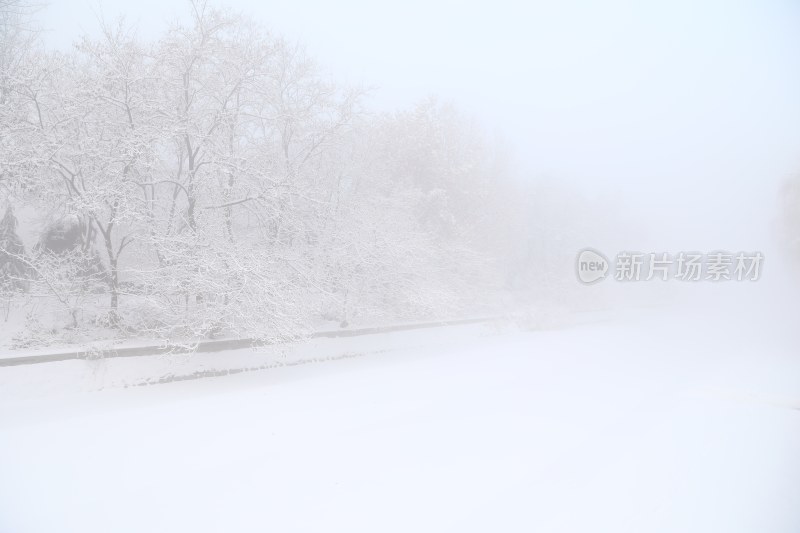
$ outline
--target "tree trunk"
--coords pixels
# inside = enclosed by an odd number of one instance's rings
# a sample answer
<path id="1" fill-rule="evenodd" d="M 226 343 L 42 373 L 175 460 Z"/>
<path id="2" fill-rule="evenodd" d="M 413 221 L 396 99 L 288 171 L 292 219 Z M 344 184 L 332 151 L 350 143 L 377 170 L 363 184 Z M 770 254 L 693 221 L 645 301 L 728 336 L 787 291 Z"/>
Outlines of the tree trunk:
<path id="1" fill-rule="evenodd" d="M 119 316 L 118 312 L 119 302 L 118 258 L 114 253 L 113 244 L 111 238 L 111 230 L 103 232 L 105 246 L 109 260 L 110 273 L 107 279 L 110 291 L 110 308 L 108 317 L 111 325 L 115 327 L 119 324 Z"/>

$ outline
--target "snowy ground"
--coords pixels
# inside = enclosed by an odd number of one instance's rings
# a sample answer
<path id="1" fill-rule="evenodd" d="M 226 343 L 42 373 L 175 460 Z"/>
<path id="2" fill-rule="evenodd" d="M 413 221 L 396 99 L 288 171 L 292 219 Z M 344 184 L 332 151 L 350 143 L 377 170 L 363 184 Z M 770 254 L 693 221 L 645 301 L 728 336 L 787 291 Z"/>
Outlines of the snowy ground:
<path id="1" fill-rule="evenodd" d="M 800 361 L 797 331 L 770 320 L 732 322 L 722 315 L 677 314 L 668 319 L 650 310 L 617 321 L 549 331 L 498 330 L 487 326 L 400 333 L 355 341 L 376 348 L 371 355 L 215 378 L 151 386 L 91 391 L 86 373 L 98 373 L 97 362 L 77 361 L 0 369 L 0 532 L 292 532 L 532 531 L 553 532 L 712 532 L 795 533 L 800 530 Z M 48 387 L 54 369 L 62 376 Z"/>

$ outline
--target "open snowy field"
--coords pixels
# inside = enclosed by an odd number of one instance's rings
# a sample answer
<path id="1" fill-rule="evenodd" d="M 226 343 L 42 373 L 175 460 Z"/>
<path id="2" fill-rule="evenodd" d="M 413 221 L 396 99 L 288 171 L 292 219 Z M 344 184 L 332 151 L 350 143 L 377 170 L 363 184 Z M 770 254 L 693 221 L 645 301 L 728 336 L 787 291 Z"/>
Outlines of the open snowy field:
<path id="1" fill-rule="evenodd" d="M 668 319 L 653 311 L 642 311 L 617 321 L 546 331 L 525 331 L 478 326 L 400 333 L 359 340 L 375 347 L 383 343 L 396 348 L 367 356 L 163 385 L 90 391 L 35 387 L 35 373 L 51 373 L 54 363 L 0 369 L 0 530 L 4 533 L 59 532 L 326 532 L 495 531 L 795 533 L 800 530 L 800 359 L 787 347 L 798 346 L 798 332 L 771 320 L 732 322 L 719 314 L 675 315 Z M 31 390 L 19 386 L 22 379 L 30 380 Z"/>

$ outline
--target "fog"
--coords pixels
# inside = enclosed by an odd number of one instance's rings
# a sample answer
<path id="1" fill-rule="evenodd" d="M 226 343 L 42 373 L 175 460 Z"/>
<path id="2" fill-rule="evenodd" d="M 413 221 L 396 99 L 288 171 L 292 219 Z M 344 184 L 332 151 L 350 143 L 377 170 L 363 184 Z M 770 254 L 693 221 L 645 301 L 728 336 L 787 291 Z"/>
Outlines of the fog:
<path id="1" fill-rule="evenodd" d="M 684 294 L 695 305 L 708 291 L 728 292 L 735 301 L 744 291 L 759 292 L 778 308 L 794 278 L 785 265 L 793 257 L 781 235 L 780 187 L 800 173 L 800 6 L 789 0 L 736 2 L 682 0 L 660 4 L 626 1 L 592 2 L 409 2 L 386 6 L 365 1 L 265 3 L 231 0 L 224 6 L 247 13 L 270 30 L 303 44 L 330 76 L 344 83 L 368 88 L 367 105 L 373 111 L 395 111 L 430 96 L 452 103 L 476 120 L 486 133 L 506 148 L 515 179 L 565 191 L 592 206 L 588 212 L 570 214 L 572 218 L 602 219 L 605 230 L 585 236 L 579 246 L 595 246 L 611 256 L 622 250 L 677 253 L 686 250 L 760 250 L 766 253 L 769 273 L 758 288 L 694 286 Z M 141 38 L 154 38 L 173 20 L 186 20 L 185 1 L 153 1 L 53 3 L 40 12 L 45 41 L 52 47 L 67 49 L 79 34 L 98 35 L 99 20 L 112 21 L 123 16 Z M 653 287 L 631 289 L 615 286 L 606 289 L 637 298 Z"/>
<path id="2" fill-rule="evenodd" d="M 63 531 L 547 531 L 795 533 L 800 525 L 800 336 L 796 329 L 800 245 L 800 4 L 794 0 L 554 1 L 342 1 L 120 0 L 0 1 L 0 533 Z"/>
<path id="3" fill-rule="evenodd" d="M 800 135 L 800 6 L 789 0 L 736 2 L 683 0 L 659 4 L 628 1 L 590 2 L 406 2 L 389 6 L 365 1 L 264 3 L 233 0 L 224 5 L 251 13 L 254 19 L 277 32 L 302 42 L 337 79 L 376 88 L 370 98 L 380 110 L 405 106 L 432 94 L 456 103 L 511 145 L 523 179 L 548 179 L 564 183 L 585 194 L 622 203 L 660 237 L 647 246 L 698 248 L 734 246 L 750 248 L 762 245 L 780 181 L 798 172 Z M 97 17 L 113 20 L 124 15 L 142 37 L 154 37 L 169 21 L 186 16 L 185 2 L 176 0 L 134 2 L 56 2 L 41 13 L 47 43 L 64 49 L 82 32 L 97 33 Z"/>

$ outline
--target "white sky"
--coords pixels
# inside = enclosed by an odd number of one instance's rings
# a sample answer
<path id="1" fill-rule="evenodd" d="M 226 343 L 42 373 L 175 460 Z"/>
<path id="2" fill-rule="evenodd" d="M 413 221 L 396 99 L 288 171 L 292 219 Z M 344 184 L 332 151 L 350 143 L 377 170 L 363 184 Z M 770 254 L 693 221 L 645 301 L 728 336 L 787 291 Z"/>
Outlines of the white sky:
<path id="1" fill-rule="evenodd" d="M 302 42 L 337 79 L 379 87 L 373 104 L 383 110 L 407 105 L 432 93 L 455 102 L 509 141 L 529 176 L 562 180 L 589 194 L 615 198 L 660 232 L 662 248 L 758 248 L 774 204 L 778 181 L 800 169 L 800 4 L 793 0 L 566 1 L 484 1 L 408 0 L 391 4 L 365 0 L 258 2 L 251 0 L 230 0 L 214 3 L 246 12 L 274 31 Z M 143 39 L 156 37 L 170 21 L 189 11 L 185 0 L 102 0 L 55 0 L 40 14 L 47 45 L 64 48 L 81 33 L 97 33 L 97 13 L 111 20 L 124 13 Z"/>

